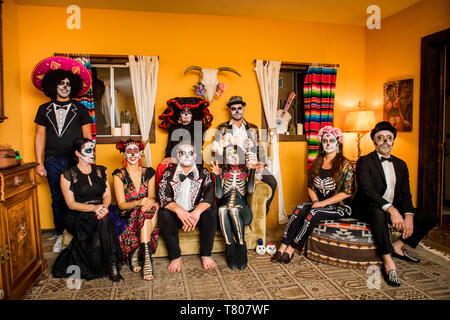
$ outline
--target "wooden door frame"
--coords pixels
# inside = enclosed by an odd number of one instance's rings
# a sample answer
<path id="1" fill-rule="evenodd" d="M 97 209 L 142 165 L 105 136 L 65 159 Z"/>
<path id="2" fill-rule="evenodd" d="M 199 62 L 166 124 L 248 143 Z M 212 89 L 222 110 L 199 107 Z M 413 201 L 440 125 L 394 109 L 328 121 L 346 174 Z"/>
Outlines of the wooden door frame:
<path id="1" fill-rule="evenodd" d="M 444 107 L 443 103 L 444 95 L 443 81 L 444 67 L 444 45 L 450 43 L 450 28 L 442 31 L 423 37 L 421 43 L 421 64 L 420 87 L 420 106 L 419 129 L 419 156 L 417 198 L 417 207 L 429 213 L 435 215 L 439 220 L 441 217 L 442 205 L 442 176 L 443 172 L 442 168 L 443 152 L 443 130 L 444 124 L 443 117 Z"/>

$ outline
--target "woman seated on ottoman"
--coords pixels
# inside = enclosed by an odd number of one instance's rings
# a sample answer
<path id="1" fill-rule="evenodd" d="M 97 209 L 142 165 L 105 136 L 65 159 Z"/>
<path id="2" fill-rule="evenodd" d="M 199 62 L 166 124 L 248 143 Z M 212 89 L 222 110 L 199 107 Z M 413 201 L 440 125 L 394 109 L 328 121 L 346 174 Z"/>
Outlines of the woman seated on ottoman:
<path id="1" fill-rule="evenodd" d="M 151 255 L 156 251 L 159 237 L 159 228 L 157 225 L 157 213 L 159 206 L 155 199 L 155 170 L 151 168 L 143 168 L 141 165 L 141 152 L 144 148 L 143 142 L 130 139 L 125 142 L 121 141 L 116 144 L 116 148 L 121 152 L 124 152 L 124 168 L 113 171 L 114 187 L 118 207 L 121 211 L 119 215 L 120 219 L 124 221 L 119 240 L 124 259 L 129 261 L 132 271 L 137 272 L 141 271 L 139 252 L 144 259 L 142 271 L 144 280 L 148 281 L 153 279 L 153 271 Z"/>
<path id="2" fill-rule="evenodd" d="M 83 279 L 89 280 L 106 276 L 107 274 L 113 283 L 124 280 L 119 272 L 121 261 L 121 251 L 116 231 L 108 213 L 108 207 L 111 201 L 111 197 L 106 167 L 94 165 L 94 143 L 89 139 L 79 137 L 73 143 L 73 147 L 76 158 L 78 164 L 61 173 L 61 187 L 63 195 L 69 209 L 64 218 L 64 226 L 68 232 L 72 234 L 73 238 L 69 246 L 60 253 L 55 262 L 52 273 L 55 278 L 65 278 L 74 274 L 73 266 L 79 267 L 79 276 Z"/>
<path id="3" fill-rule="evenodd" d="M 334 128 L 329 125 L 319 130 L 318 136 L 319 142 L 318 153 L 308 173 L 308 194 L 311 201 L 300 204 L 293 212 L 287 225 L 281 242 L 281 246 L 271 259 L 272 262 L 289 263 L 293 257 L 295 249 L 301 250 L 312 230 L 323 220 L 337 219 L 347 217 L 351 215 L 351 207 L 345 204 L 345 200 L 351 196 L 354 190 L 354 170 L 350 161 L 343 156 L 342 149 L 343 136 L 339 128 Z"/>

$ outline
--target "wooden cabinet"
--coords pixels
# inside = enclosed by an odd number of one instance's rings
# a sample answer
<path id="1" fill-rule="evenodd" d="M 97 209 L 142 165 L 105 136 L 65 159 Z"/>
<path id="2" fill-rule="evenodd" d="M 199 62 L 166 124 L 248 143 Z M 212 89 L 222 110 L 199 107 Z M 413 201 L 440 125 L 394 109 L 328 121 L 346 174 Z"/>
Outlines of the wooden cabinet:
<path id="1" fill-rule="evenodd" d="M 3 292 L 3 299 L 19 299 L 31 288 L 45 270 L 46 266 L 41 243 L 40 220 L 38 208 L 37 187 L 35 171 L 36 163 L 31 163 L 8 169 L 0 170 L 0 288 Z M 2 295 L 0 290 L 0 300 Z"/>

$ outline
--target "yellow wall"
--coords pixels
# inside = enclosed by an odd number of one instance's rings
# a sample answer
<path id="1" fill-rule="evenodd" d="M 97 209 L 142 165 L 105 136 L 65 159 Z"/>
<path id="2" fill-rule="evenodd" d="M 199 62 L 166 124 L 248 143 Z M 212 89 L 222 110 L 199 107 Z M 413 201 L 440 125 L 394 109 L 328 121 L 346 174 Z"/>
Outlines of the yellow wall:
<path id="1" fill-rule="evenodd" d="M 409 166 L 411 189 L 414 204 L 416 204 L 418 173 L 418 158 L 420 91 L 420 68 L 421 38 L 425 36 L 445 29 L 450 27 L 450 0 L 427 0 L 418 3 L 394 15 L 382 20 L 380 30 L 366 30 L 366 83 L 365 100 L 368 106 L 377 111 L 377 120 L 382 120 L 383 84 L 387 81 L 399 80 L 413 78 L 413 132 L 399 133 L 394 145 L 393 154 L 405 160 Z M 365 136 L 363 154 L 367 153 L 374 149 L 369 136 Z"/>
<path id="2" fill-rule="evenodd" d="M 21 97 L 20 82 L 20 72 L 19 45 L 17 41 L 19 28 L 18 17 L 18 8 L 15 2 L 7 1 L 3 5 L 3 39 L 4 87 L 4 93 L 5 115 L 9 118 L 0 125 L 0 144 L 10 144 L 16 150 L 23 151 L 22 120 L 22 111 L 20 101 Z"/>
<path id="3" fill-rule="evenodd" d="M 242 78 L 230 73 L 219 74 L 220 81 L 227 83 L 227 89 L 222 97 L 212 103 L 211 110 L 214 115 L 213 127 L 229 118 L 226 103 L 231 95 L 241 95 L 247 103 L 246 120 L 261 126 L 261 101 L 253 61 L 257 59 L 308 62 L 339 63 L 336 97 L 335 125 L 342 126 L 344 111 L 364 98 L 365 88 L 365 32 L 363 27 L 331 25 L 315 23 L 197 15 L 152 13 L 146 12 L 82 9 L 81 14 L 82 19 L 81 30 L 68 30 L 65 25 L 67 16 L 64 8 L 29 6 L 18 6 L 18 22 L 20 26 L 18 34 L 21 96 L 18 106 L 22 113 L 22 151 L 26 161 L 33 161 L 34 116 L 38 106 L 48 99 L 33 86 L 30 79 L 31 70 L 38 61 L 57 52 L 103 54 L 129 54 L 158 55 L 160 59 L 156 105 L 156 115 L 161 114 L 165 107 L 165 101 L 172 97 L 193 95 L 192 87 L 198 80 L 198 75 L 194 73 L 183 76 L 185 68 L 192 65 L 214 68 L 226 66 L 239 70 Z M 306 142 L 282 142 L 280 148 L 280 155 L 285 195 L 285 204 L 288 211 L 307 198 L 305 182 Z M 41 179 L 42 183 L 39 187 L 39 199 L 42 229 L 53 228 L 49 191 L 45 180 Z M 97 162 L 107 166 L 110 173 L 121 164 L 121 156 L 112 145 L 97 145 Z M 152 164 L 155 168 L 163 156 L 168 133 L 158 128 L 156 134 L 156 144 L 152 145 Z M 9 62 L 4 68 L 14 68 Z"/>

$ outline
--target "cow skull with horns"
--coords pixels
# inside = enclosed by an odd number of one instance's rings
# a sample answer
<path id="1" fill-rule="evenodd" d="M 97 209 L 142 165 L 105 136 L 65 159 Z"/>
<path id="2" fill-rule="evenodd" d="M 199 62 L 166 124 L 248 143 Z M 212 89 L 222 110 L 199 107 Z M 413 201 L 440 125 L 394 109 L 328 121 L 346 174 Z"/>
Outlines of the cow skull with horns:
<path id="1" fill-rule="evenodd" d="M 190 66 L 185 70 L 184 75 L 190 71 L 200 71 L 200 82 L 204 85 L 205 91 L 204 97 L 207 101 L 211 103 L 213 99 L 217 87 L 219 83 L 217 76 L 219 72 L 226 71 L 232 72 L 240 76 L 241 76 L 237 71 L 231 68 L 227 67 L 221 67 L 217 69 L 208 69 L 202 68 L 198 66 Z"/>

